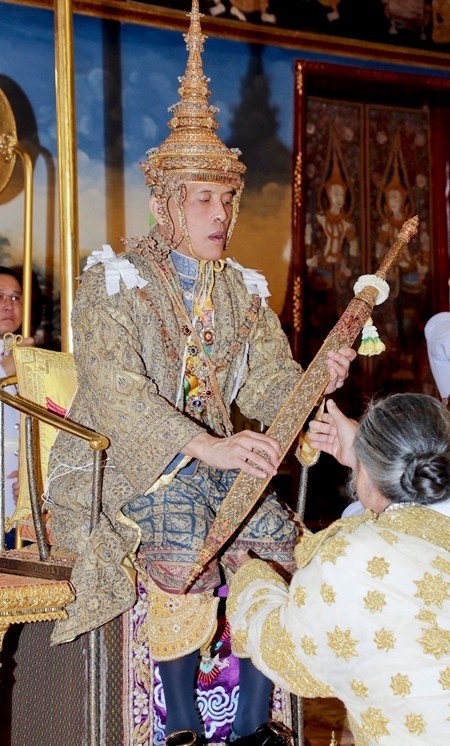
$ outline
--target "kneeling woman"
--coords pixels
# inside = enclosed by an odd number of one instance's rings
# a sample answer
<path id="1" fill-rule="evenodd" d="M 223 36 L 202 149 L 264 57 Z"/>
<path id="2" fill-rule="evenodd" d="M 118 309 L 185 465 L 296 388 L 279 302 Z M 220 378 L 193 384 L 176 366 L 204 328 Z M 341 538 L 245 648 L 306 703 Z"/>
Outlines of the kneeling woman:
<path id="1" fill-rule="evenodd" d="M 394 394 L 371 405 L 359 424 L 346 418 L 332 401 L 328 402 L 328 412 L 310 435 L 312 445 L 334 455 L 343 464 L 352 468 L 352 491 L 366 509 L 364 514 L 338 520 L 316 535 L 306 532 L 296 549 L 297 568 L 289 586 L 267 563 L 256 559 L 244 561 L 233 581 L 228 606 L 236 655 L 251 658 L 255 665 L 280 686 L 305 697 L 338 697 L 345 704 L 357 746 L 372 744 L 396 746 L 423 743 L 446 746 L 450 739 L 450 413 L 435 398 L 418 394 Z"/>

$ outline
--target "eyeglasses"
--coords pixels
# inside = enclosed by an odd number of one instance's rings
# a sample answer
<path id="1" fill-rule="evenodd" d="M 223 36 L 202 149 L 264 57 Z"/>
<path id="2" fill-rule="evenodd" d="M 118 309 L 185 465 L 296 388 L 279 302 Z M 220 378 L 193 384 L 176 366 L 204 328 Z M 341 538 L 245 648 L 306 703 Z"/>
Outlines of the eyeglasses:
<path id="1" fill-rule="evenodd" d="M 11 295 L 4 293 L 0 293 L 0 305 L 2 305 L 6 302 L 10 302 L 14 305 L 22 305 L 22 296 L 20 295 Z"/>

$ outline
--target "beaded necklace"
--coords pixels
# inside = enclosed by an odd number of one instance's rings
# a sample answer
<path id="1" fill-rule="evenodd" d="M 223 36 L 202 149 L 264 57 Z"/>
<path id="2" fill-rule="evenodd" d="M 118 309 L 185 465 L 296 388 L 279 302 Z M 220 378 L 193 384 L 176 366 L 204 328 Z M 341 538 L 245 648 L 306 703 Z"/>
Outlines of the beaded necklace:
<path id="1" fill-rule="evenodd" d="M 216 376 L 216 372 L 226 367 L 239 352 L 257 317 L 262 299 L 256 294 L 250 294 L 251 304 L 247 310 L 234 340 L 220 360 L 213 362 L 211 357 L 214 341 L 214 318 L 211 297 L 215 274 L 223 270 L 225 264 L 222 260 L 202 263 L 209 266 L 209 271 L 205 269 L 204 290 L 200 287 L 199 291 L 192 294 L 187 290 L 180 296 L 180 283 L 183 288 L 182 276 L 177 272 L 179 281 L 174 277 L 174 271 L 167 262 L 170 250 L 157 232 L 153 230 L 150 236 L 131 239 L 124 241 L 129 251 L 136 253 L 151 261 L 165 286 L 178 315 L 182 322 L 181 330 L 186 339 L 186 344 L 182 366 L 181 384 L 176 399 L 177 406 L 186 405 L 187 397 L 194 417 L 201 420 L 206 411 L 206 407 L 215 406 L 220 413 L 223 424 L 223 435 L 230 435 L 233 431 L 233 426 L 222 398 Z M 190 389 L 185 388 L 185 378 L 192 373 L 185 371 L 189 357 L 198 357 L 195 367 L 200 363 L 199 369 L 201 385 L 202 413 L 194 395 L 200 394 L 193 379 L 186 381 Z M 195 324 L 192 319 L 195 310 L 202 310 L 201 316 Z M 150 302 L 144 290 L 136 290 L 144 301 Z M 177 256 L 182 256 L 173 250 L 172 259 Z M 193 369 L 189 361 L 189 371 Z M 195 302 L 198 297 L 201 302 Z"/>
<path id="2" fill-rule="evenodd" d="M 190 318 L 191 328 L 187 337 L 183 365 L 182 390 L 184 409 L 186 413 L 197 419 L 204 413 L 213 394 L 208 363 L 211 359 L 215 339 L 214 320 L 214 310 L 211 296 L 215 280 L 215 274 L 223 270 L 225 263 L 221 260 L 216 262 L 200 260 L 195 260 L 173 251 L 172 259 L 180 280 L 183 292 L 185 309 Z"/>

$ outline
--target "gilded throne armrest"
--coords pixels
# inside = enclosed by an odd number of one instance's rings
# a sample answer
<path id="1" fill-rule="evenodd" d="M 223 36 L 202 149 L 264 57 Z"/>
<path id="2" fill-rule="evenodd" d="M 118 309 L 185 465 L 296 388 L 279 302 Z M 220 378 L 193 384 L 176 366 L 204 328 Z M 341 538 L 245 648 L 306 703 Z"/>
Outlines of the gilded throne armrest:
<path id="1" fill-rule="evenodd" d="M 52 411 L 30 398 L 39 398 L 27 390 L 27 396 L 10 394 L 4 388 L 17 383 L 22 391 L 20 378 L 10 377 L 0 379 L 0 649 L 9 624 L 38 621 L 49 621 L 66 618 L 65 606 L 75 598 L 70 581 L 73 557 L 52 546 L 50 536 L 42 511 L 42 474 L 46 472 L 47 464 L 42 465 L 41 460 L 48 460 L 49 450 L 59 429 L 85 441 L 93 453 L 91 527 L 96 525 L 101 511 L 102 455 L 110 444 L 106 437 L 65 417 L 63 407 L 58 411 Z M 7 549 L 5 539 L 5 529 L 10 528 L 5 519 L 4 500 L 4 406 L 9 406 L 21 413 L 20 439 L 19 478 L 21 484 L 22 516 L 25 509 L 31 517 L 32 525 L 31 538 L 36 539 L 25 546 Z M 49 362 L 56 358 L 59 364 L 62 360 L 75 370 L 72 358 L 69 354 L 28 348 L 25 359 L 41 360 L 41 370 L 48 369 Z M 76 387 L 76 376 L 72 381 L 72 392 L 66 380 L 64 387 L 65 393 L 70 401 Z M 33 382 L 36 382 L 36 372 L 33 368 Z M 42 436 L 42 428 L 46 428 L 45 437 Z M 19 532 L 20 519 L 16 525 Z"/>

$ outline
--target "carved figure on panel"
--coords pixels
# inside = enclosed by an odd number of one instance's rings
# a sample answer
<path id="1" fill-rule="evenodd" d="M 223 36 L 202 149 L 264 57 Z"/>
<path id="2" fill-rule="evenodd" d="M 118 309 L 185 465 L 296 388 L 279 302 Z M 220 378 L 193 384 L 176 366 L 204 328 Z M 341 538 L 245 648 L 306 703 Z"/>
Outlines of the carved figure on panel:
<path id="1" fill-rule="evenodd" d="M 261 22 L 275 24 L 277 19 L 275 15 L 269 11 L 269 0 L 230 0 L 230 15 L 235 18 L 243 22 L 247 22 L 247 14 L 260 13 Z"/>
<path id="2" fill-rule="evenodd" d="M 338 305 L 346 303 L 346 297 L 359 248 L 355 225 L 352 219 L 354 196 L 351 181 L 349 177 L 344 158 L 335 129 L 331 124 L 326 163 L 323 178 L 317 193 L 317 210 L 314 220 L 307 216 L 305 239 L 307 257 L 306 262 L 312 288 L 319 290 L 334 289 L 338 300 Z"/>
<path id="3" fill-rule="evenodd" d="M 429 21 L 429 6 L 427 0 L 383 0 L 386 15 L 390 22 L 389 34 L 398 34 L 399 29 L 407 29 L 419 32 L 422 40 L 426 38 L 425 29 Z"/>
<path id="4" fill-rule="evenodd" d="M 416 211 L 413 193 L 410 186 L 401 148 L 400 132 L 397 132 L 377 197 L 377 211 L 381 220 L 376 243 L 376 255 L 377 261 L 383 256 L 395 240 L 404 221 L 410 218 Z M 411 293 L 420 293 L 423 288 L 423 281 L 428 269 L 427 263 L 423 262 L 421 255 L 414 255 L 406 245 L 397 266 L 389 279 L 391 286 L 391 298 L 396 298 L 402 290 Z"/>
<path id="5" fill-rule="evenodd" d="M 422 306 L 426 290 L 426 280 L 429 269 L 429 255 L 430 249 L 428 227 L 424 221 L 419 238 L 404 249 L 396 267 L 387 278 L 390 286 L 390 295 L 382 311 L 383 322 L 378 324 L 378 328 L 392 351 L 396 350 L 397 369 L 389 373 L 389 378 L 409 381 L 413 375 L 413 360 L 417 344 L 417 331 L 422 313 Z M 377 192 L 376 207 L 379 219 L 375 249 L 376 258 L 375 263 L 380 260 L 396 237 L 403 222 L 418 212 L 418 205 L 415 197 L 419 198 L 418 188 L 420 184 L 421 175 L 414 172 L 414 163 L 409 164 L 410 182 L 402 150 L 401 129 L 398 129 L 393 140 L 387 164 Z M 412 183 L 417 187 L 415 192 Z"/>

